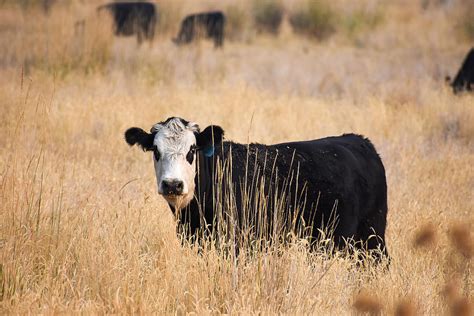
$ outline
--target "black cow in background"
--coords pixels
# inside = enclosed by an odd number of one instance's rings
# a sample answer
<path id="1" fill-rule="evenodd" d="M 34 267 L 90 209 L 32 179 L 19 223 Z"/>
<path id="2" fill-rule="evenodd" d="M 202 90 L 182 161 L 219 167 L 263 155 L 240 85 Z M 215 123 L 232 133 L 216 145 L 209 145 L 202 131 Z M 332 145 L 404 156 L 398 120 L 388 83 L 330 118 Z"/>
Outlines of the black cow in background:
<path id="1" fill-rule="evenodd" d="M 177 44 L 186 44 L 192 42 L 195 38 L 204 37 L 213 39 L 215 47 L 222 47 L 224 38 L 225 16 L 221 11 L 215 11 L 213 12 L 209 12 L 189 15 L 185 17 L 181 24 L 181 28 L 177 37 L 172 40 Z"/>
<path id="2" fill-rule="evenodd" d="M 458 93 L 464 91 L 474 91 L 474 46 L 469 52 L 466 57 L 461 67 L 453 81 L 450 80 L 452 79 L 448 76 L 446 80 L 452 87 L 454 93 Z"/>
<path id="3" fill-rule="evenodd" d="M 116 36 L 129 36 L 136 35 L 138 43 L 141 43 L 144 39 L 152 41 L 154 37 L 157 18 L 157 11 L 153 3 L 145 2 L 117 2 L 115 3 L 111 3 L 98 7 L 98 11 L 105 9 L 109 11 L 113 17 L 114 21 L 114 32 Z"/>

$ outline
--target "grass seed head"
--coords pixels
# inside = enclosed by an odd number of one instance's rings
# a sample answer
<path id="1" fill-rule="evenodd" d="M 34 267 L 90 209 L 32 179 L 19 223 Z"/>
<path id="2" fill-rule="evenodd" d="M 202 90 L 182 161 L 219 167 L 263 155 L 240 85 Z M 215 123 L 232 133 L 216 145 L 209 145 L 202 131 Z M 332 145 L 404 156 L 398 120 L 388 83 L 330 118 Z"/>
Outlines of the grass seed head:
<path id="1" fill-rule="evenodd" d="M 421 228 L 416 234 L 413 244 L 415 248 L 426 248 L 432 246 L 436 243 L 436 232 L 435 228 L 433 224 L 427 224 Z"/>
<path id="2" fill-rule="evenodd" d="M 444 287 L 442 293 L 444 297 L 449 301 L 447 302 L 454 302 L 460 295 L 459 293 L 460 283 L 459 279 L 455 278 L 449 281 Z"/>
<path id="3" fill-rule="evenodd" d="M 353 306 L 358 312 L 367 313 L 371 315 L 379 315 L 382 309 L 382 305 L 381 303 L 376 296 L 370 294 L 364 291 L 355 296 Z"/>
<path id="4" fill-rule="evenodd" d="M 468 259 L 472 258 L 474 254 L 474 244 L 468 225 L 462 224 L 452 225 L 449 234 L 452 242 L 454 246 L 462 255 Z"/>
<path id="5" fill-rule="evenodd" d="M 415 304 L 410 300 L 405 299 L 405 300 L 400 301 L 396 308 L 395 312 L 395 316 L 414 316 L 418 314 L 416 308 Z"/>
<path id="6" fill-rule="evenodd" d="M 451 305 L 451 315 L 460 316 L 472 316 L 474 312 L 474 308 L 472 303 L 469 299 L 465 297 L 461 297 L 453 302 Z"/>

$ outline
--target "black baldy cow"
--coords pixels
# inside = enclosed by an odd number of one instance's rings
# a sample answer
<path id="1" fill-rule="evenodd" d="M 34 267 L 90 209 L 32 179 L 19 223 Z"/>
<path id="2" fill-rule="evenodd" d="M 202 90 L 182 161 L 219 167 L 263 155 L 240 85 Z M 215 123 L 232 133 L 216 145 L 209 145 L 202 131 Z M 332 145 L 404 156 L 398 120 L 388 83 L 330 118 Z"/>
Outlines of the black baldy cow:
<path id="1" fill-rule="evenodd" d="M 180 30 L 177 37 L 172 41 L 179 45 L 190 43 L 195 39 L 200 37 L 211 38 L 214 42 L 215 47 L 220 47 L 223 45 L 224 37 L 225 17 L 223 13 L 219 11 L 209 12 L 189 15 L 182 21 Z"/>
<path id="2" fill-rule="evenodd" d="M 116 36 L 129 36 L 136 35 L 138 43 L 141 43 L 144 39 L 152 41 L 154 37 L 157 18 L 157 11 L 153 3 L 145 2 L 116 2 L 100 6 L 97 10 L 100 11 L 105 9 L 111 13 L 114 21 L 114 32 Z"/>
<path id="3" fill-rule="evenodd" d="M 317 240 L 325 225 L 332 225 L 334 242 L 343 247 L 345 240 L 352 239 L 370 250 L 378 249 L 386 255 L 385 236 L 387 209 L 387 190 L 384 166 L 372 143 L 362 136 L 351 134 L 314 140 L 291 142 L 272 145 L 254 144 L 240 144 L 223 140 L 224 131 L 218 126 L 208 126 L 202 132 L 198 125 L 180 118 L 173 117 L 152 126 L 150 134 L 135 126 L 125 132 L 125 140 L 130 145 L 138 144 L 143 150 L 152 152 L 159 194 L 165 198 L 178 221 L 178 226 L 191 237 L 203 230 L 212 231 L 217 225 L 216 208 L 228 205 L 222 196 L 230 191 L 234 196 L 235 222 L 237 231 L 243 221 L 266 221 L 263 226 L 272 227 L 277 211 L 284 215 L 279 219 L 290 229 L 303 226 L 310 229 L 310 240 Z M 226 161 L 231 163 L 226 171 L 231 181 L 219 181 L 219 166 L 226 165 Z M 259 204 L 251 201 L 258 200 L 257 192 L 261 192 L 264 202 Z M 266 216 L 257 215 L 265 205 Z M 252 222 L 249 227 L 256 227 L 260 223 Z M 281 230 L 282 236 L 289 231 Z"/>
<path id="4" fill-rule="evenodd" d="M 458 93 L 464 91 L 474 91 L 474 48 L 472 48 L 467 55 L 461 67 L 453 81 L 448 77 L 446 78 L 448 82 L 452 87 L 454 93 Z"/>

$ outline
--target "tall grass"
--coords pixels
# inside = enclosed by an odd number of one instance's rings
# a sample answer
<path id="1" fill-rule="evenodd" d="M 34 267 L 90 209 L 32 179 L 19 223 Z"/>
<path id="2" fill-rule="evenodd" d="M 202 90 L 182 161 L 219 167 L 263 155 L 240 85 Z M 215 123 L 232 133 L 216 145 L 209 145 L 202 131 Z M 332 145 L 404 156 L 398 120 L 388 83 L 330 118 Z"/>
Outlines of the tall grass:
<path id="1" fill-rule="evenodd" d="M 470 94 L 455 98 L 443 84 L 444 73 L 458 67 L 471 43 L 449 36 L 455 27 L 450 11 L 419 11 L 411 5 L 391 4 L 389 18 L 368 34 L 364 49 L 333 37 L 323 44 L 295 36 L 280 38 L 256 37 L 252 43 L 231 42 L 218 52 L 207 42 L 181 49 L 172 45 L 165 35 L 150 45 L 137 46 L 135 40 L 106 35 L 110 28 L 94 27 L 85 30 L 84 45 L 73 35 L 75 19 L 94 18 L 96 2 L 68 6 L 54 5 L 48 15 L 33 8 L 25 11 L 9 4 L 0 8 L 0 208 L 0 313 L 184 313 L 347 314 L 364 310 L 389 314 L 407 312 L 442 314 L 472 311 L 472 204 L 474 118 Z M 348 132 L 360 133 L 372 139 L 386 166 L 389 194 L 387 242 L 392 258 L 389 271 L 375 266 L 359 268 L 356 261 L 338 254 L 332 257 L 323 249 L 310 252 L 305 238 L 290 238 L 286 243 L 252 244 L 259 237 L 243 239 L 242 261 L 214 246 L 234 233 L 231 221 L 225 228 L 229 235 L 209 237 L 207 246 L 183 243 L 177 238 L 175 222 L 167 204 L 157 195 L 151 155 L 129 148 L 123 140 L 123 131 L 130 126 L 148 126 L 174 114 L 205 125 L 213 123 L 224 127 L 227 139 L 243 142 L 273 143 L 316 138 Z M 258 201 L 258 210 L 264 210 L 265 199 Z M 234 211 L 223 204 L 221 212 Z M 414 35 L 422 28 L 425 36 Z"/>
<path id="2" fill-rule="evenodd" d="M 89 72 L 104 71 L 110 57 L 112 21 L 108 15 L 96 15 L 93 7 L 88 7 L 94 11 L 85 18 L 71 14 L 71 8 L 67 6 L 54 6 L 51 11 L 51 15 L 46 15 L 38 9 L 32 8 L 26 14 L 13 8 L 4 8 L 0 13 L 3 17 L 3 43 L 10 43 L 2 46 L 2 65 L 22 65 L 27 73 L 32 68 L 40 68 L 48 72 L 55 73 L 61 76 L 75 70 Z"/>
<path id="3" fill-rule="evenodd" d="M 314 227 L 304 219 L 303 210 L 309 202 L 305 187 L 299 180 L 299 169 L 296 163 L 292 163 L 288 174 L 280 172 L 275 166 L 279 156 L 273 152 L 259 151 L 249 148 L 244 157 L 232 153 L 234 148 L 230 147 L 226 155 L 217 159 L 216 168 L 208 180 L 214 182 L 214 187 L 212 199 L 207 196 L 196 196 L 199 202 L 204 207 L 208 207 L 211 203 L 214 210 L 214 217 L 208 222 L 203 218 L 202 227 L 192 238 L 191 242 L 195 242 L 197 238 L 200 245 L 213 247 L 233 261 L 245 262 L 254 260 L 255 256 L 280 253 L 292 245 L 296 244 L 307 251 L 318 254 L 322 257 L 328 257 L 337 251 L 348 254 L 360 252 L 359 258 L 368 257 L 370 254 L 356 248 L 352 240 L 348 240 L 345 248 L 336 249 L 332 239 L 334 228 L 338 220 L 336 214 L 337 202 L 335 202 L 333 214 L 324 220 L 324 227 Z M 235 184 L 234 164 L 243 165 L 233 159 L 245 159 L 241 181 Z M 183 233 L 183 238 L 189 237 L 189 228 L 184 221 L 179 227 L 179 232 Z M 315 205 L 312 210 L 313 214 L 305 214 L 311 218 L 315 218 L 320 210 Z M 189 218 L 190 214 L 176 214 L 177 219 Z M 315 238 L 317 228 L 319 237 Z M 264 166 L 258 166 L 260 161 Z M 203 184 L 197 182 L 198 187 Z M 202 200 L 207 197 L 211 200 Z"/>

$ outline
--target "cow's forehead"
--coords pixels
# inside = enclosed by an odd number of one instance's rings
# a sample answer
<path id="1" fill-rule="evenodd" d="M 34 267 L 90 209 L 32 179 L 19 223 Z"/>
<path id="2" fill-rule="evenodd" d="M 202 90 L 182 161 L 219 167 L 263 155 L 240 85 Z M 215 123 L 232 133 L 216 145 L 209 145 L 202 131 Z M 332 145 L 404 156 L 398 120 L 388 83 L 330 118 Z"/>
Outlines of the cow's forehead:
<path id="1" fill-rule="evenodd" d="M 173 117 L 166 120 L 166 121 L 155 124 L 150 131 L 156 133 L 154 143 L 157 147 L 163 150 L 180 151 L 184 149 L 188 149 L 189 146 L 195 143 L 195 138 L 194 133 L 199 132 L 199 127 L 196 123 L 190 122 L 180 118 Z"/>

